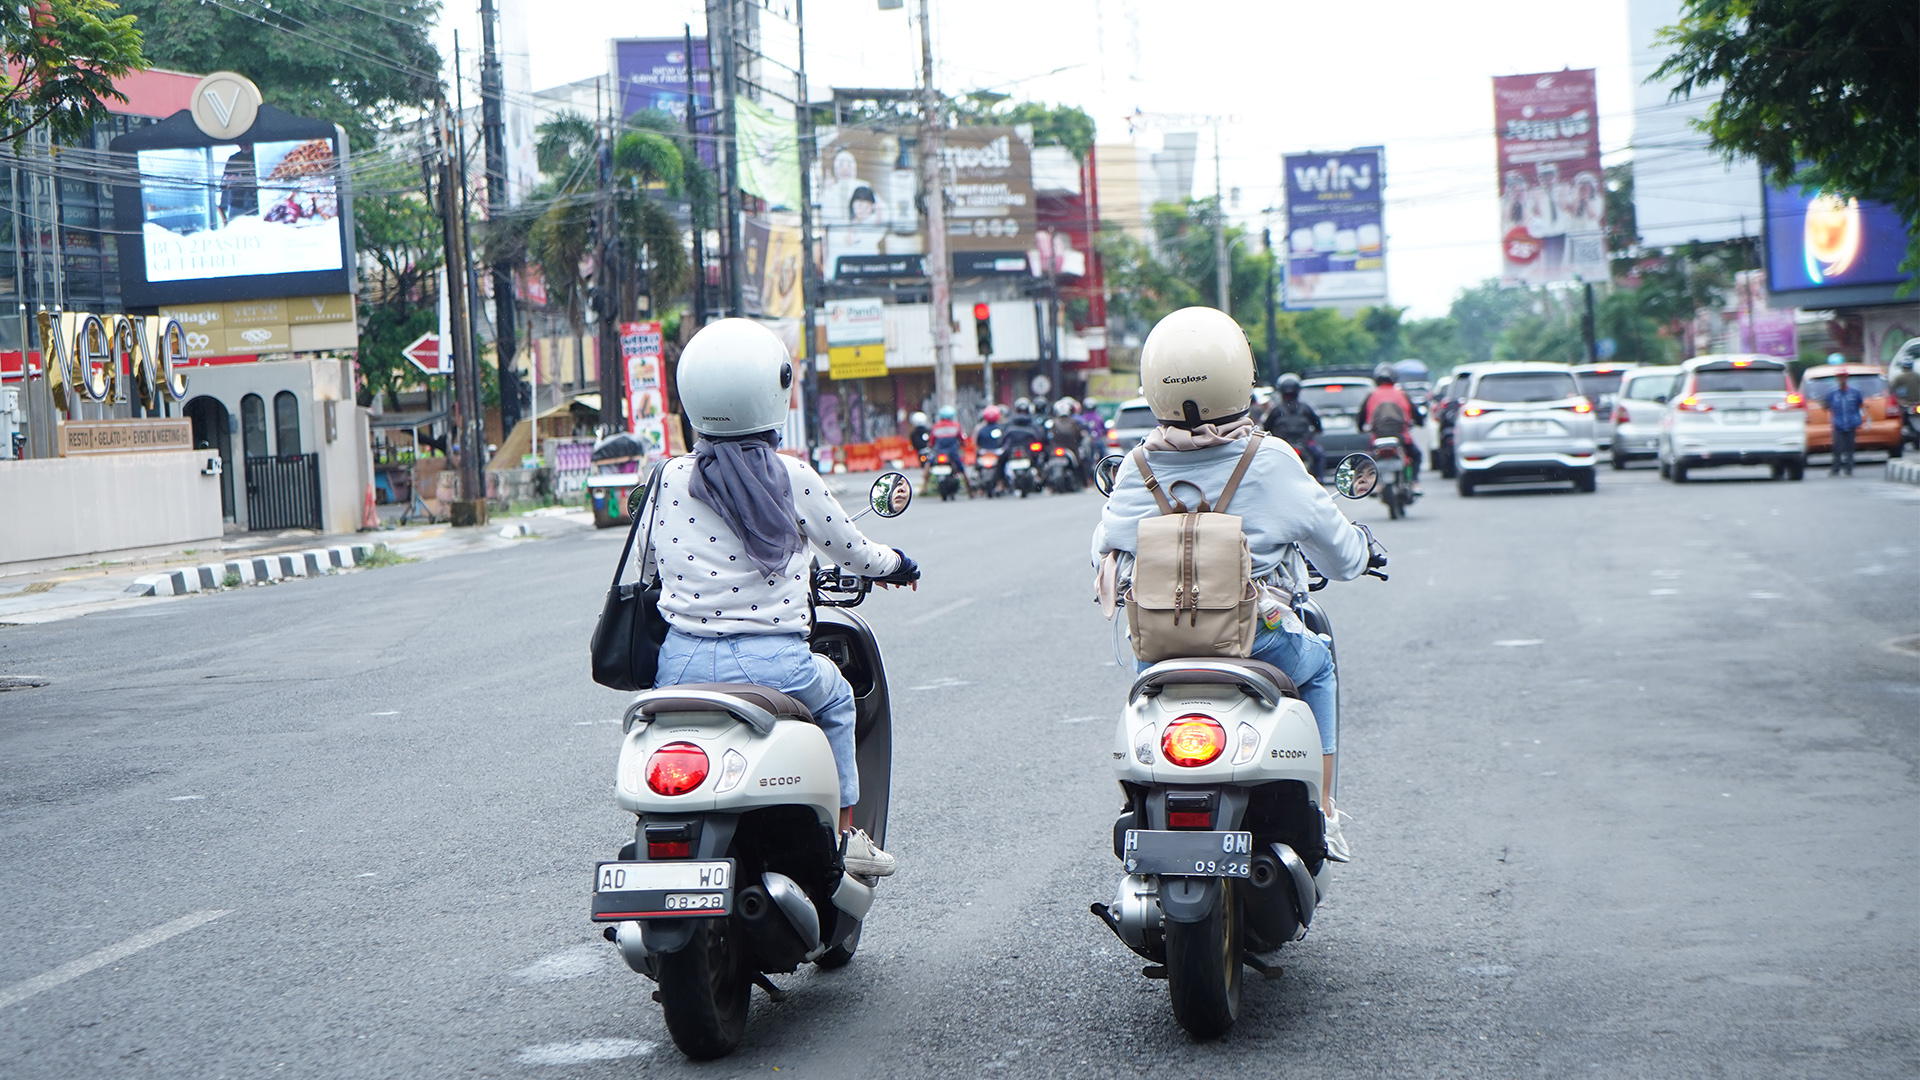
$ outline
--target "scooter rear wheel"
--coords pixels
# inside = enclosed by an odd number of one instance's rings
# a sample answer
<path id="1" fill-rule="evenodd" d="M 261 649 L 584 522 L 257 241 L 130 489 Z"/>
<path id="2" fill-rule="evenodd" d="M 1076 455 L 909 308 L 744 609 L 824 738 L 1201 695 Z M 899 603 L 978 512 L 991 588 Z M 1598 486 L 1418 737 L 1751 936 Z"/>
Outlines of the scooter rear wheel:
<path id="1" fill-rule="evenodd" d="M 814 961 L 819 968 L 829 970 L 840 968 L 850 962 L 858 948 L 863 927 L 858 926 L 844 942 L 829 949 Z"/>
<path id="2" fill-rule="evenodd" d="M 741 944 L 725 917 L 698 919 L 691 940 L 680 951 L 652 956 L 666 1025 L 677 1048 L 694 1060 L 712 1060 L 730 1053 L 742 1042 L 750 1006 L 751 976 Z"/>
<path id="3" fill-rule="evenodd" d="M 1241 997 L 1241 930 L 1234 888 L 1227 879 L 1218 879 L 1218 898 L 1208 916 L 1198 923 L 1166 922 L 1164 931 L 1170 998 L 1176 1021 L 1195 1038 L 1208 1039 L 1224 1035 L 1236 1021 Z"/>

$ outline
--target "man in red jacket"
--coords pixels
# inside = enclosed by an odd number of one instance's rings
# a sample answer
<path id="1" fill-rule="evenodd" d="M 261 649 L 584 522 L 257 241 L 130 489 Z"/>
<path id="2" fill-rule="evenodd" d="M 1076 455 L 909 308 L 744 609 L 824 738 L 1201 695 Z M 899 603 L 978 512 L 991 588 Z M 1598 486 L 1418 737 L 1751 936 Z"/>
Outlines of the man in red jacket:
<path id="1" fill-rule="evenodd" d="M 1398 389 L 1396 372 L 1389 364 L 1381 363 L 1374 371 L 1375 388 L 1360 408 L 1358 422 L 1361 429 L 1379 437 L 1394 437 L 1399 439 L 1411 468 L 1414 492 L 1419 493 L 1418 476 L 1422 460 L 1420 449 L 1411 428 L 1424 423 L 1424 416 L 1418 412 L 1402 390 Z M 1390 403 L 1400 412 L 1397 425 L 1392 418 L 1392 408 L 1377 418 L 1374 412 L 1384 403 Z M 1380 430 L 1376 431 L 1376 419 L 1380 421 Z M 1384 430 L 1398 426 L 1398 430 Z"/>

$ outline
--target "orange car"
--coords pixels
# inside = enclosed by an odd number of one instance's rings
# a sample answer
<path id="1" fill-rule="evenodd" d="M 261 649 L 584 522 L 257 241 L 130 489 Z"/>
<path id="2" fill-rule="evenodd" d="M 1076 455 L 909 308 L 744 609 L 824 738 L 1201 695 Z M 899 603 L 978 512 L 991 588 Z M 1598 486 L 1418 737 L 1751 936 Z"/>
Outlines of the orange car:
<path id="1" fill-rule="evenodd" d="M 1870 364 L 1849 363 L 1809 367 L 1803 374 L 1800 390 L 1807 411 L 1806 432 L 1808 453 L 1830 453 L 1832 448 L 1831 419 L 1824 399 L 1837 388 L 1836 373 L 1847 372 L 1850 387 L 1860 392 L 1863 399 L 1863 424 L 1857 435 L 1856 450 L 1860 452 L 1879 451 L 1896 458 L 1902 454 L 1901 432 L 1902 422 L 1897 403 L 1890 391 L 1884 368 Z"/>

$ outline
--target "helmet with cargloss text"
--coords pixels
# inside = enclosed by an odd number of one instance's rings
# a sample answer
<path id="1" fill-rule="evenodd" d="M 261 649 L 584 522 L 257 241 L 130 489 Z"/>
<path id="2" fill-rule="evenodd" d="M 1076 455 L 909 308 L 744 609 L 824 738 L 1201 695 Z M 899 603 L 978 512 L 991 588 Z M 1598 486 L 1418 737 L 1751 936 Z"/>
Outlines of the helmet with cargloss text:
<path id="1" fill-rule="evenodd" d="M 1248 412 L 1254 381 L 1254 361 L 1244 332 L 1229 316 L 1215 308 L 1187 307 L 1165 316 L 1151 331 L 1141 350 L 1140 367 L 1142 390 L 1154 416 L 1161 421 L 1191 427 L 1219 422 Z"/>

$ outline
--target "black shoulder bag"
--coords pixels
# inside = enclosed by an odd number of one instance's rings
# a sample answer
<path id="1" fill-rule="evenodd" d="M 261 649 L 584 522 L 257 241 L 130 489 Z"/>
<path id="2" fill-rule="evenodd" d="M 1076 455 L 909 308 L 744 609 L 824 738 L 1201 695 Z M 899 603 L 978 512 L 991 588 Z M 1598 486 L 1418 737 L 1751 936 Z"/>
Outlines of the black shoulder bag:
<path id="1" fill-rule="evenodd" d="M 624 692 L 652 688 L 657 671 L 658 652 L 670 627 L 659 612 L 660 584 L 650 564 L 651 533 L 654 504 L 665 462 L 656 464 L 647 482 L 645 499 L 638 508 L 591 641 L 592 674 L 596 683 Z M 645 539 L 639 550 L 639 581 L 623 586 L 624 570 L 643 522 L 646 526 Z"/>

